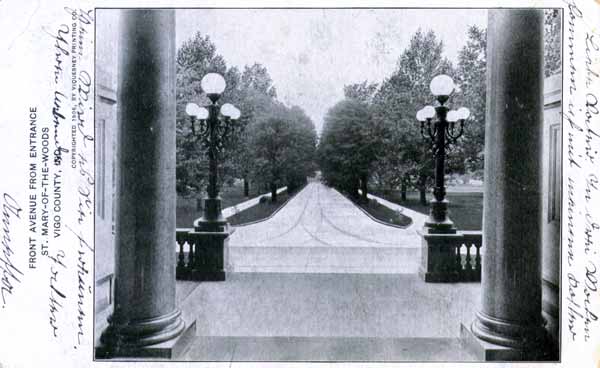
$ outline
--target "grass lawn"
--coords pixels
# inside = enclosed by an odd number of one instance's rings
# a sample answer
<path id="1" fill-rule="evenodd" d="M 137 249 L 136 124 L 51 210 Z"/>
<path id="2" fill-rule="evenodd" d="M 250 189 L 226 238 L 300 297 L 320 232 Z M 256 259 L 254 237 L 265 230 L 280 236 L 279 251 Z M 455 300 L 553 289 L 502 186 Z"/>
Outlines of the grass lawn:
<path id="1" fill-rule="evenodd" d="M 193 227 L 193 221 L 202 216 L 202 210 L 197 209 L 197 201 L 195 197 L 183 197 L 177 196 L 176 223 L 176 227 L 183 228 Z M 223 209 L 240 203 L 265 193 L 264 191 L 258 191 L 250 185 L 250 190 L 249 197 L 245 197 L 243 194 L 243 181 L 232 186 L 224 185 L 220 193 L 222 200 L 222 207 Z"/>
<path id="2" fill-rule="evenodd" d="M 266 201 L 248 208 L 228 218 L 229 223 L 234 226 L 264 219 L 268 217 L 278 210 L 290 197 L 290 195 L 287 190 L 277 194 L 277 202 L 273 203 L 271 202 L 270 198 Z"/>
<path id="3" fill-rule="evenodd" d="M 368 203 L 354 202 L 355 203 L 375 218 L 383 222 L 394 225 L 401 226 L 407 226 L 412 223 L 412 219 L 381 204 L 374 200 L 370 199 Z"/>
<path id="4" fill-rule="evenodd" d="M 468 230 L 473 231 L 482 229 L 483 197 L 483 193 L 447 193 L 446 197 L 449 202 L 449 216 L 459 230 Z M 424 214 L 429 215 L 429 205 L 425 206 L 421 205 L 418 192 L 407 192 L 407 201 L 402 201 L 400 191 L 391 191 L 386 193 L 380 192 L 373 192 L 373 194 L 392 202 Z M 427 199 L 428 201 L 432 199 L 432 195 L 428 192 Z"/>

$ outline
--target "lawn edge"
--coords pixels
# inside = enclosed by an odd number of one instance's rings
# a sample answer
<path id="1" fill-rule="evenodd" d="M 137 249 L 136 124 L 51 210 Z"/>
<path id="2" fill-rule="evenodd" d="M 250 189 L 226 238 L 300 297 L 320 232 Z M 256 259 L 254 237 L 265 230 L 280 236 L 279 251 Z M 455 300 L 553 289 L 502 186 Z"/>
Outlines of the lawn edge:
<path id="1" fill-rule="evenodd" d="M 413 218 L 405 215 L 402 215 L 410 219 L 410 223 L 406 225 L 402 226 L 402 225 L 391 224 L 384 221 L 378 219 L 373 216 L 360 206 L 353 201 L 346 195 L 338 191 L 338 193 L 339 193 L 347 199 L 355 206 L 368 216 L 372 220 L 381 224 L 384 225 L 396 228 L 403 229 L 407 229 L 412 226 L 414 222 Z M 377 202 L 380 204 L 392 210 L 395 210 L 383 204 L 383 203 Z M 333 188 L 334 189 L 337 191 L 337 189 Z"/>
<path id="2" fill-rule="evenodd" d="M 229 225 L 234 228 L 238 227 L 242 227 L 266 221 L 270 219 L 274 216 L 292 199 L 299 193 L 303 190 L 305 189 L 308 184 L 308 183 L 288 197 L 288 199 L 279 206 L 272 214 L 265 218 L 245 223 L 234 225 Z M 231 217 L 260 204 L 261 203 L 258 203 L 253 206 L 249 207 L 242 211 L 238 212 L 230 217 Z"/>

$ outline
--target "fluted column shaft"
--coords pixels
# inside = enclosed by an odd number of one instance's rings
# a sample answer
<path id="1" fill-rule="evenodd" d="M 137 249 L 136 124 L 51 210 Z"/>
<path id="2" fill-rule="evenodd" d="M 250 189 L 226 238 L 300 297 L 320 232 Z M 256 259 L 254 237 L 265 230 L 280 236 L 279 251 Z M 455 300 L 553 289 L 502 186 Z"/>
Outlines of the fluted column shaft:
<path id="1" fill-rule="evenodd" d="M 485 156 L 485 186 L 483 231 L 484 235 L 484 252 L 482 282 L 482 305 L 472 328 L 474 334 L 485 341 L 513 348 L 524 349 L 542 341 L 544 333 L 541 311 L 541 239 L 542 181 L 543 93 L 543 11 L 534 9 L 489 10 L 487 56 L 487 102 Z"/>
<path id="2" fill-rule="evenodd" d="M 102 336 L 102 342 L 118 350 L 125 347 L 146 346 L 170 340 L 178 336 L 185 326 L 175 305 L 175 206 L 176 202 L 175 171 L 175 10 L 124 10 L 121 16 L 120 62 L 119 66 L 117 191 L 116 238 L 115 304 L 109 327 Z"/>

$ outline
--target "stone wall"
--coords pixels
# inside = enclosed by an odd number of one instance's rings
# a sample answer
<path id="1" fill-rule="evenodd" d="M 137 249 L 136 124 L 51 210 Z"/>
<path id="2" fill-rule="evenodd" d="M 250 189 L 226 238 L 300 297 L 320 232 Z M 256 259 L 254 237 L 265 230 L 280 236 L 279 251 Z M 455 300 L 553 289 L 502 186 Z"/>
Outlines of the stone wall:
<path id="1" fill-rule="evenodd" d="M 95 200 L 96 211 L 95 218 L 95 275 L 96 281 L 95 304 L 97 312 L 107 311 L 112 305 L 113 278 L 115 261 L 114 232 L 114 200 L 115 186 L 116 134 L 117 98 L 117 81 L 118 39 L 119 25 L 117 12 L 113 10 L 98 10 L 96 22 L 96 58 L 95 75 L 96 79 L 95 116 L 95 169 L 96 173 Z M 111 16 L 106 16 L 106 12 L 112 12 Z"/>
<path id="2" fill-rule="evenodd" d="M 562 136 L 561 132 L 562 110 L 561 98 L 562 94 L 562 74 L 557 74 L 544 80 L 544 121 L 543 154 L 543 177 L 542 230 L 542 241 L 543 245 L 542 258 L 542 266 L 543 308 L 544 316 L 548 322 L 547 327 L 553 336 L 558 339 L 560 262 L 560 230 L 561 208 L 561 142 Z"/>

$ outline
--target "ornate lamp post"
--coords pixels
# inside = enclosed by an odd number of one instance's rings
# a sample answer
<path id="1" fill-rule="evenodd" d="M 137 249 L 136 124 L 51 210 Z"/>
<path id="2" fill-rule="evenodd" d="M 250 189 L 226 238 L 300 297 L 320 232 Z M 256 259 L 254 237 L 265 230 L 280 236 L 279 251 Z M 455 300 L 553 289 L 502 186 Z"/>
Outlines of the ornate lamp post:
<path id="1" fill-rule="evenodd" d="M 424 231 L 431 234 L 438 233 L 456 233 L 456 228 L 448 216 L 448 201 L 445 197 L 446 191 L 444 180 L 446 152 L 446 148 L 455 143 L 463 135 L 464 123 L 470 114 L 468 108 L 462 107 L 456 111 L 450 109 L 445 105 L 455 88 L 454 83 L 448 75 L 438 75 L 430 82 L 430 89 L 439 104 L 437 107 L 427 106 L 417 112 L 416 118 L 421 122 L 421 133 L 424 138 L 430 140 L 435 159 L 435 175 L 434 198 L 431 202 L 430 218 L 425 222 Z"/>
<path id="2" fill-rule="evenodd" d="M 195 232 L 224 232 L 227 226 L 227 221 L 223 218 L 221 210 L 221 201 L 217 181 L 218 159 L 226 141 L 232 136 L 234 128 L 233 122 L 240 117 L 240 111 L 233 105 L 226 103 L 219 108 L 218 100 L 225 89 L 225 79 L 218 73 L 209 73 L 201 79 L 201 87 L 212 103 L 206 107 L 200 107 L 194 103 L 187 103 L 185 112 L 190 116 L 192 132 L 199 140 L 206 151 L 209 161 L 209 181 L 207 189 L 208 197 L 204 199 L 204 207 L 203 216 L 194 222 Z"/>

